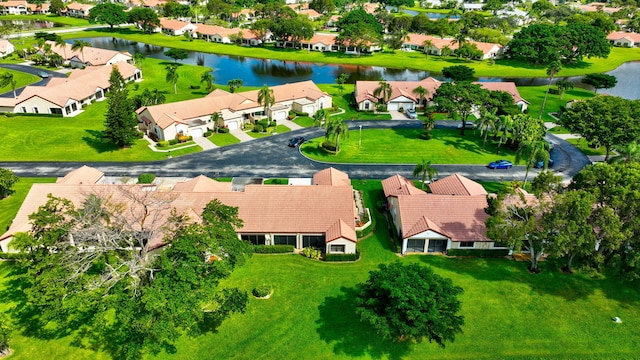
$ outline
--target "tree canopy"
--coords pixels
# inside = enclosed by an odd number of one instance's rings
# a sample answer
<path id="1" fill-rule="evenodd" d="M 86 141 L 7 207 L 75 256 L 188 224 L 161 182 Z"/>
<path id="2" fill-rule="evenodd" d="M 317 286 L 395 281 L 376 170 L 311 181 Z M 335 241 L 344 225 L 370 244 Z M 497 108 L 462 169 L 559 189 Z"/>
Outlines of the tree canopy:
<path id="1" fill-rule="evenodd" d="M 77 329 L 78 341 L 89 341 L 98 344 L 114 358 L 139 358 L 143 352 L 174 351 L 173 342 L 182 335 L 194 336 L 213 329 L 232 312 L 244 312 L 248 298 L 246 293 L 233 288 L 218 289 L 219 280 L 225 278 L 251 254 L 251 245 L 238 239 L 235 229 L 243 224 L 237 217 L 237 209 L 225 206 L 215 200 L 207 205 L 203 212 L 203 224 L 194 224 L 184 216 L 173 211 L 169 217 L 156 216 L 159 211 L 166 211 L 169 199 L 162 193 L 150 192 L 124 186 L 120 189 L 129 209 L 135 208 L 141 211 L 122 211 L 124 205 L 113 199 L 90 194 L 77 208 L 67 200 L 52 197 L 31 216 L 33 227 L 31 231 L 15 239 L 15 246 L 29 253 L 22 264 L 27 268 L 23 278 L 28 286 L 24 289 L 29 302 L 19 315 L 39 314 L 31 321 L 33 326 L 43 328 L 52 320 L 60 327 Z M 168 246 L 157 248 L 158 243 L 149 241 L 160 236 Z"/>
<path id="2" fill-rule="evenodd" d="M 356 310 L 362 321 L 371 325 L 385 338 L 397 341 L 413 340 L 419 342 L 426 338 L 444 347 L 446 342 L 453 342 L 457 333 L 461 333 L 465 318 L 459 314 L 461 306 L 458 296 L 463 293 L 463 289 L 453 284 L 450 279 L 444 278 L 434 273 L 430 268 L 414 264 L 404 265 L 398 261 L 388 265 L 380 264 L 377 271 L 371 271 L 367 282 L 357 285 Z"/>
<path id="3" fill-rule="evenodd" d="M 129 11 L 128 16 L 128 20 L 130 23 L 134 23 L 138 24 L 146 32 L 152 32 L 156 27 L 160 25 L 160 21 L 157 14 L 153 9 L 144 7 L 135 7 Z"/>
<path id="4" fill-rule="evenodd" d="M 122 76 L 117 67 L 113 67 L 109 80 L 110 86 L 110 90 L 107 94 L 108 109 L 105 115 L 105 124 L 104 137 L 113 143 L 119 148 L 132 145 L 138 137 L 138 131 L 136 130 L 137 122 L 134 111 L 133 103 L 128 96 L 128 90 Z"/>
<path id="5" fill-rule="evenodd" d="M 124 12 L 125 8 L 123 6 L 113 3 L 107 2 L 98 4 L 90 9 L 89 14 L 89 21 L 91 22 L 103 24 L 103 23 L 108 24 L 112 28 L 116 25 L 118 25 L 126 23 L 128 19 L 128 15 Z"/>
<path id="6" fill-rule="evenodd" d="M 582 79 L 582 83 L 590 85 L 594 87 L 596 94 L 599 89 L 608 89 L 616 86 L 617 82 L 617 78 L 615 76 L 606 74 L 597 73 L 593 74 L 588 74 Z"/>
<path id="7" fill-rule="evenodd" d="M 460 116 L 463 123 L 461 130 L 461 135 L 464 135 L 466 121 L 473 110 L 484 102 L 488 95 L 488 91 L 484 89 L 478 84 L 474 84 L 466 81 L 455 83 L 443 83 L 437 90 L 434 96 L 433 100 L 440 109 Z"/>
<path id="8" fill-rule="evenodd" d="M 467 66 L 461 65 L 456 65 L 452 66 L 446 67 L 442 69 L 442 75 L 450 79 L 454 82 L 467 81 L 472 81 L 474 78 L 475 70 Z"/>
<path id="9" fill-rule="evenodd" d="M 13 185 L 20 179 L 9 169 L 0 168 L 0 199 L 1 199 L 11 194 Z"/>

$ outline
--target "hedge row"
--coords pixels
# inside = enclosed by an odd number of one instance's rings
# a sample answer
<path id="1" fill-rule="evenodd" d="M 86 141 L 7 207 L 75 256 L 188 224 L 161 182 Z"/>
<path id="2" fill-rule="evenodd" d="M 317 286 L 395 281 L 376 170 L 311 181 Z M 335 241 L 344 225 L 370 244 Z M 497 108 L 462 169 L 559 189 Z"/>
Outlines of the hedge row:
<path id="1" fill-rule="evenodd" d="M 449 249 L 446 253 L 450 256 L 460 256 L 465 257 L 463 256 L 476 257 L 503 257 L 509 254 L 509 249 L 482 249 L 484 250 L 476 249 Z"/>
<path id="2" fill-rule="evenodd" d="M 256 253 L 265 254 L 286 253 L 290 253 L 294 251 L 294 246 L 292 245 L 254 245 L 254 252 Z"/>
<path id="3" fill-rule="evenodd" d="M 360 257 L 360 252 L 356 250 L 356 253 L 348 254 L 325 254 L 324 259 L 327 262 L 337 262 L 354 261 L 358 260 Z"/>
<path id="4" fill-rule="evenodd" d="M 26 257 L 26 254 L 24 253 L 12 253 L 0 252 L 0 259 L 21 259 Z"/>

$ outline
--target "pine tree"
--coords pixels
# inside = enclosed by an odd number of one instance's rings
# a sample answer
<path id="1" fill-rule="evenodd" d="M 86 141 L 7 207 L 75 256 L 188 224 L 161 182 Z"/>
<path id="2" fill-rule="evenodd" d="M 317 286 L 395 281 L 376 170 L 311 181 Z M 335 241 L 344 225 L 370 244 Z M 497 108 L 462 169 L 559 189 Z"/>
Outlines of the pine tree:
<path id="1" fill-rule="evenodd" d="M 134 114 L 133 103 L 128 97 L 128 91 L 126 87 L 125 81 L 118 69 L 114 66 L 109 80 L 110 86 L 110 90 L 107 94 L 108 110 L 106 114 L 104 137 L 112 142 L 119 148 L 132 145 L 137 137 L 137 131 L 136 129 L 137 121 Z"/>

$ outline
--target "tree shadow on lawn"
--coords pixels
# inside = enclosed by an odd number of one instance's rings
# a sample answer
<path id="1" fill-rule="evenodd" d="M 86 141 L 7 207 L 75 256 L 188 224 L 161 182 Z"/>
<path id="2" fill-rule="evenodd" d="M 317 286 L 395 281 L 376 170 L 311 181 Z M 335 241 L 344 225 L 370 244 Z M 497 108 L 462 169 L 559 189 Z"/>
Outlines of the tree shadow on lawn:
<path id="1" fill-rule="evenodd" d="M 333 352 L 337 355 L 344 355 L 352 357 L 360 357 L 368 355 L 377 359 L 385 357 L 398 360 L 408 355 L 411 350 L 411 343 L 407 342 L 398 343 L 385 340 L 370 326 L 361 322 L 355 311 L 356 307 L 353 300 L 357 294 L 354 288 L 341 287 L 341 294 L 334 297 L 326 297 L 324 301 L 319 307 L 320 318 L 317 322 L 319 337 L 328 344 L 333 345 Z"/>
<path id="2" fill-rule="evenodd" d="M 551 259 L 538 263 L 541 270 L 540 274 L 534 274 L 528 271 L 529 262 L 520 262 L 503 258 L 451 258 L 440 256 L 420 255 L 421 261 L 427 265 L 454 272 L 471 276 L 477 280 L 484 281 L 507 281 L 519 284 L 526 284 L 532 291 L 540 294 L 560 297 L 567 301 L 582 300 L 594 294 L 597 290 L 601 290 L 607 298 L 624 303 L 640 303 L 640 292 L 626 283 L 613 276 L 602 279 L 592 279 L 585 275 L 576 272 L 572 274 L 564 273 L 561 269 L 565 264 L 564 260 Z"/>
<path id="3" fill-rule="evenodd" d="M 117 146 L 108 140 L 104 139 L 102 131 L 90 130 L 85 131 L 91 136 L 86 136 L 82 138 L 89 146 L 93 148 L 99 153 L 109 152 L 113 152 L 119 150 Z"/>

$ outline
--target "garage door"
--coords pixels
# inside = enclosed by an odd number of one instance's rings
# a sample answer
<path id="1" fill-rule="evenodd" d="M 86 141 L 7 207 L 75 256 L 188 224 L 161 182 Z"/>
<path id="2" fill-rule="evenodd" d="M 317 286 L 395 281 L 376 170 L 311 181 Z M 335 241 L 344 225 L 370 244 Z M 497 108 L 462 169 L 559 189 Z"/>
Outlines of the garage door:
<path id="1" fill-rule="evenodd" d="M 190 130 L 190 133 L 193 138 L 202 137 L 203 135 L 203 130 L 199 128 L 198 128 Z"/>
<path id="2" fill-rule="evenodd" d="M 232 121 L 228 123 L 227 126 L 229 130 L 237 130 L 239 128 L 238 123 L 237 121 Z"/>
<path id="3" fill-rule="evenodd" d="M 274 111 L 273 119 L 276 120 L 282 120 L 286 119 L 287 115 L 287 111 L 276 111 L 275 113 Z"/>
<path id="4" fill-rule="evenodd" d="M 310 114 L 314 113 L 315 106 L 312 105 L 308 105 L 303 107 L 303 112 Z"/>
<path id="5" fill-rule="evenodd" d="M 387 108 L 389 110 L 398 110 L 398 103 L 388 103 Z"/>

